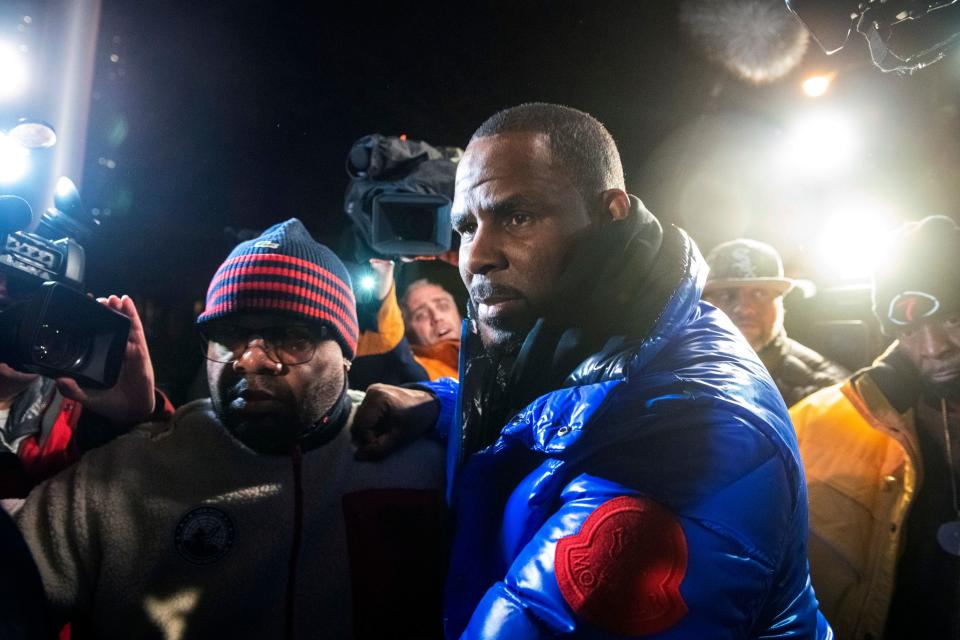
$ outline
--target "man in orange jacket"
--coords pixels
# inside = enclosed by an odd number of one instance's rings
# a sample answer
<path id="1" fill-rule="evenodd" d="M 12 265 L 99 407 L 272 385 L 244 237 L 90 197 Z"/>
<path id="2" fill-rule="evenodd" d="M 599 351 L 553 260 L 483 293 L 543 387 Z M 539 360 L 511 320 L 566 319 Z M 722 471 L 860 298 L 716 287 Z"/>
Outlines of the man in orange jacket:
<path id="1" fill-rule="evenodd" d="M 822 608 L 840 639 L 960 638 L 960 430 L 960 233 L 960 229 L 947 217 L 931 217 L 901 229 L 874 280 L 874 310 L 886 334 L 898 340 L 872 367 L 860 371 L 844 382 L 817 392 L 790 409 L 806 471 L 810 509 L 809 555 L 812 581 Z"/>
<path id="2" fill-rule="evenodd" d="M 410 283 L 399 303 L 393 276 L 394 266 L 392 261 L 373 259 L 371 265 L 376 275 L 376 294 L 379 305 L 371 326 L 364 326 L 357 346 L 357 355 L 351 375 L 351 383 L 356 388 L 364 389 L 372 383 L 399 384 L 431 380 L 447 377 L 457 379 L 460 347 L 460 332 L 462 319 L 453 296 L 439 285 L 423 279 Z"/>

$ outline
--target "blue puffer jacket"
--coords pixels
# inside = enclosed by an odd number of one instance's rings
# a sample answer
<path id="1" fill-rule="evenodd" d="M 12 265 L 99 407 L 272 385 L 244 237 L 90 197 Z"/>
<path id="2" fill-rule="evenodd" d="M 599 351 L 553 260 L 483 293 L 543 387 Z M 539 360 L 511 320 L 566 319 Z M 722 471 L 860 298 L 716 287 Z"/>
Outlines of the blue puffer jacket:
<path id="1" fill-rule="evenodd" d="M 456 521 L 445 605 L 447 637 L 520 639 L 553 637 L 600 638 L 831 638 L 833 633 L 820 613 L 810 582 L 806 555 L 807 509 L 803 472 L 787 410 L 762 364 L 726 317 L 699 299 L 707 269 L 696 247 L 682 231 L 670 227 L 664 233 L 657 260 L 678 266 L 645 337 L 632 341 L 610 340 L 572 372 L 563 386 L 538 397 L 509 419 L 494 443 L 464 458 L 459 420 L 459 384 L 447 379 L 428 384 L 441 400 L 440 433 L 447 432 L 451 499 Z M 464 343 L 478 338 L 465 328 Z"/>

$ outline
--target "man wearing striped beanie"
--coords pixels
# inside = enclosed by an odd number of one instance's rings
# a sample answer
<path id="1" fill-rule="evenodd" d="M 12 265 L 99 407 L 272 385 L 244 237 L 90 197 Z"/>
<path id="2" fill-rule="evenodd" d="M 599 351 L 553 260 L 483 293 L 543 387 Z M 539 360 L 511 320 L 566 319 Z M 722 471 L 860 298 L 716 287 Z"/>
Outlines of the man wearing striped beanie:
<path id="1" fill-rule="evenodd" d="M 165 423 L 141 425 L 134 433 L 88 454 L 75 466 L 32 492 L 17 519 L 39 567 L 52 614 L 64 622 L 71 613 L 89 618 L 98 638 L 185 637 L 332 638 L 439 637 L 441 629 L 443 448 L 436 442 L 418 440 L 382 465 L 355 461 L 349 430 L 361 394 L 347 390 L 347 373 L 358 339 L 354 297 L 345 267 L 330 250 L 314 241 L 299 220 L 291 219 L 236 247 L 213 276 L 199 320 L 212 398 L 190 402 Z"/>
<path id="2" fill-rule="evenodd" d="M 269 227 L 261 236 L 239 244 L 217 270 L 208 288 L 205 309 L 197 321 L 207 344 L 208 373 L 214 409 L 228 431 L 250 448 L 265 453 L 287 453 L 296 446 L 311 448 L 338 433 L 348 407 L 346 373 L 355 352 L 358 336 L 356 306 L 348 270 L 332 251 L 313 240 L 299 220 L 294 219 Z M 260 330 L 264 334 L 259 341 L 249 342 Z M 258 350 L 250 348 L 259 342 Z"/>

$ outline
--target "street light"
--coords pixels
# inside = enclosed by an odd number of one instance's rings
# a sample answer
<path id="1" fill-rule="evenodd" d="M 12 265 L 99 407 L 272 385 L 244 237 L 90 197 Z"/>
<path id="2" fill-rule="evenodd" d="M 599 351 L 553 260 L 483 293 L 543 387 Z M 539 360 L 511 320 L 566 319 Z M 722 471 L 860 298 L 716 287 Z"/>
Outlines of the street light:
<path id="1" fill-rule="evenodd" d="M 807 96 L 815 98 L 825 95 L 829 88 L 835 74 L 822 74 L 809 77 L 802 82 L 802 89 Z"/>

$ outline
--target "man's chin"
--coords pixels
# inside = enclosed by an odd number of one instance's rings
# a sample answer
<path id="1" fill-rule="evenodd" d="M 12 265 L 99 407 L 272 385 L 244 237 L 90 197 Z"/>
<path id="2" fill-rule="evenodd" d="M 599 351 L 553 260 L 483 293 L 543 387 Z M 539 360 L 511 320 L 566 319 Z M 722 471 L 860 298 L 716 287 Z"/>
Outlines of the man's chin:
<path id="1" fill-rule="evenodd" d="M 960 375 L 949 380 L 945 380 L 941 381 L 928 378 L 924 378 L 923 383 L 927 394 L 939 398 L 943 398 L 952 401 L 956 401 L 960 400 Z"/>
<path id="2" fill-rule="evenodd" d="M 770 332 L 762 332 L 756 329 L 751 328 L 747 330 L 738 327 L 746 340 L 755 351 L 760 352 L 774 339 L 774 334 Z"/>
<path id="3" fill-rule="evenodd" d="M 500 357 L 514 355 L 519 351 L 529 330 L 521 330 L 503 326 L 493 326 L 480 322 L 479 327 L 480 337 L 486 352 L 495 357 Z"/>

